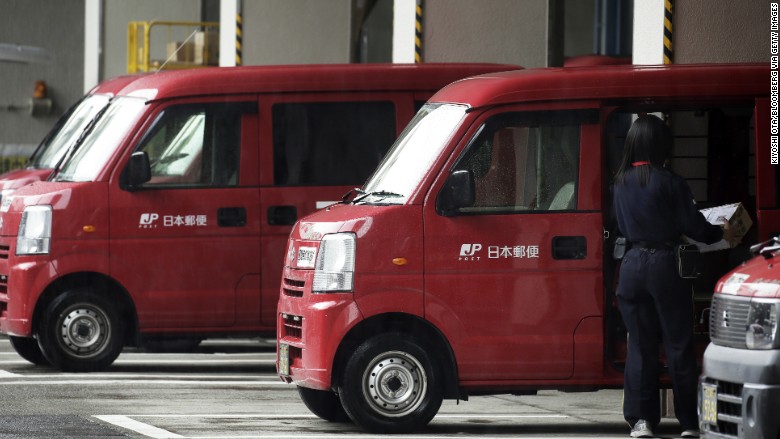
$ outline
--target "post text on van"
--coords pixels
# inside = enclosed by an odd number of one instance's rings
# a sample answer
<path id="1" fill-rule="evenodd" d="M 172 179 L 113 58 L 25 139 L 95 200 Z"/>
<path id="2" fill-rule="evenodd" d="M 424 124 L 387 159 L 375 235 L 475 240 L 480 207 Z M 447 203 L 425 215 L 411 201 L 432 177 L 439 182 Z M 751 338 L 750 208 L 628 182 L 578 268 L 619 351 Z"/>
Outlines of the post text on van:
<path id="1" fill-rule="evenodd" d="M 777 2 L 772 2 L 770 5 L 770 61 L 771 68 L 770 73 L 770 106 L 770 116 L 771 120 L 770 127 L 770 148 L 771 164 L 778 164 L 778 140 L 779 130 L 778 95 L 778 89 L 780 86 L 780 72 L 778 72 L 778 68 L 780 52 L 778 33 L 779 29 L 779 17 L 780 13 Z"/>

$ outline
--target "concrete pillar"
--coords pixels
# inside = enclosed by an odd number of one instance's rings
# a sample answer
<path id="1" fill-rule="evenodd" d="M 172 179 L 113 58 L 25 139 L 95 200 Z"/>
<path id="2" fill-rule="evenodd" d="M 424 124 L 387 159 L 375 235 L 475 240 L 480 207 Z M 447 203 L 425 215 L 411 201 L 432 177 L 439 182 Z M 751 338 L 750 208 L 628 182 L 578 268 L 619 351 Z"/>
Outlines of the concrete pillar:
<path id="1" fill-rule="evenodd" d="M 83 92 L 87 92 L 100 82 L 100 53 L 101 49 L 100 45 L 101 39 L 102 7 L 101 0 L 85 0 L 84 45 L 84 77 Z"/>
<path id="2" fill-rule="evenodd" d="M 664 0 L 634 0 L 634 6 L 632 63 L 640 65 L 652 65 L 663 64 L 663 41 L 664 19 Z"/>
<path id="3" fill-rule="evenodd" d="M 239 12 L 239 0 L 221 0 L 220 5 L 220 26 L 219 49 L 219 66 L 225 67 L 236 66 L 236 32 L 237 26 L 236 17 Z"/>

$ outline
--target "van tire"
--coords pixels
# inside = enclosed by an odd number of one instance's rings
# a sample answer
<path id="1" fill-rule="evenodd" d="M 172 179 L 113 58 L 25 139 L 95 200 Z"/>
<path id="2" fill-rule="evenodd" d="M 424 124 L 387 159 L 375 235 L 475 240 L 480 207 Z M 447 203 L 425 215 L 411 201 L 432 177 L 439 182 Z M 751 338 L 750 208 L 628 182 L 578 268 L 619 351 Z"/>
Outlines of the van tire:
<path id="1" fill-rule="evenodd" d="M 65 293 L 55 298 L 43 312 L 38 334 L 39 344 L 44 355 L 54 367 L 71 372 L 82 372 L 101 371 L 111 365 L 121 352 L 123 347 L 123 328 L 116 309 L 106 299 L 91 292 L 87 289 L 77 289 Z"/>
<path id="2" fill-rule="evenodd" d="M 11 345 L 19 356 L 33 364 L 41 366 L 46 366 L 50 365 L 49 361 L 44 356 L 40 348 L 37 340 L 31 337 L 25 337 L 9 336 L 9 340 Z"/>
<path id="3" fill-rule="evenodd" d="M 335 392 L 311 389 L 299 386 L 297 386 L 298 392 L 303 402 L 310 411 L 317 416 L 325 421 L 341 423 L 350 422 L 350 419 L 342 405 L 338 395 Z"/>
<path id="4" fill-rule="evenodd" d="M 356 424 L 373 433 L 409 433 L 425 427 L 438 412 L 443 398 L 443 383 L 439 364 L 434 357 L 434 350 L 410 334 L 390 333 L 373 337 L 362 343 L 347 360 L 339 387 L 339 394 L 344 409 Z"/>

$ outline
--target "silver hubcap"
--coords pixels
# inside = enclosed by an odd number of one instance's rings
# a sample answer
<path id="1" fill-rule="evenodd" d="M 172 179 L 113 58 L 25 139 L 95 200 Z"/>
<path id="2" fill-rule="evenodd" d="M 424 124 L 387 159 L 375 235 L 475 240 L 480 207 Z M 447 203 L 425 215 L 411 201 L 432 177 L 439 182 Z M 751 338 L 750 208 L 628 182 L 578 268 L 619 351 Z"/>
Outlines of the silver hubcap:
<path id="1" fill-rule="evenodd" d="M 427 388 L 427 377 L 423 368 L 419 361 L 408 353 L 397 351 L 391 351 L 380 354 L 370 362 L 363 377 L 363 390 L 364 396 L 372 409 L 382 415 L 390 417 L 398 417 L 406 415 L 414 411 L 422 402 L 425 396 Z"/>
<path id="2" fill-rule="evenodd" d="M 62 342 L 64 347 L 73 354 L 80 357 L 86 357 L 98 354 L 102 351 L 110 333 L 110 327 L 107 319 L 100 309 L 86 308 L 74 308 L 69 311 L 63 319 L 60 333 Z"/>

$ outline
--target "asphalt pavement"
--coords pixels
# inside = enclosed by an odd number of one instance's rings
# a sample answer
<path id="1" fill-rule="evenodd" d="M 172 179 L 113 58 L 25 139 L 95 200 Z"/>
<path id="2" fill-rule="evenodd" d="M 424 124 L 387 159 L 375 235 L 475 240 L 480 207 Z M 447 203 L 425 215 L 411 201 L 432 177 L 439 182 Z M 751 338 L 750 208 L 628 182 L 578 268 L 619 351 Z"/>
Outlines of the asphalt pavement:
<path id="1" fill-rule="evenodd" d="M 74 374 L 29 364 L 15 353 L 6 338 L 0 336 L 0 438 L 117 438 L 332 438 L 346 436 L 353 438 L 384 437 L 366 433 L 350 423 L 328 423 L 312 415 L 300 401 L 294 386 L 280 382 L 275 373 L 273 340 L 207 340 L 194 352 L 184 354 L 150 353 L 127 349 L 106 372 Z M 469 437 L 492 438 L 628 438 L 628 428 L 620 414 L 621 390 L 603 390 L 589 393 L 569 393 L 542 391 L 533 396 L 502 395 L 473 397 L 466 401 L 445 401 L 439 413 L 425 430 L 404 438 L 456 438 Z M 666 418 L 657 430 L 658 437 L 673 438 L 679 434 L 676 420 Z"/>

